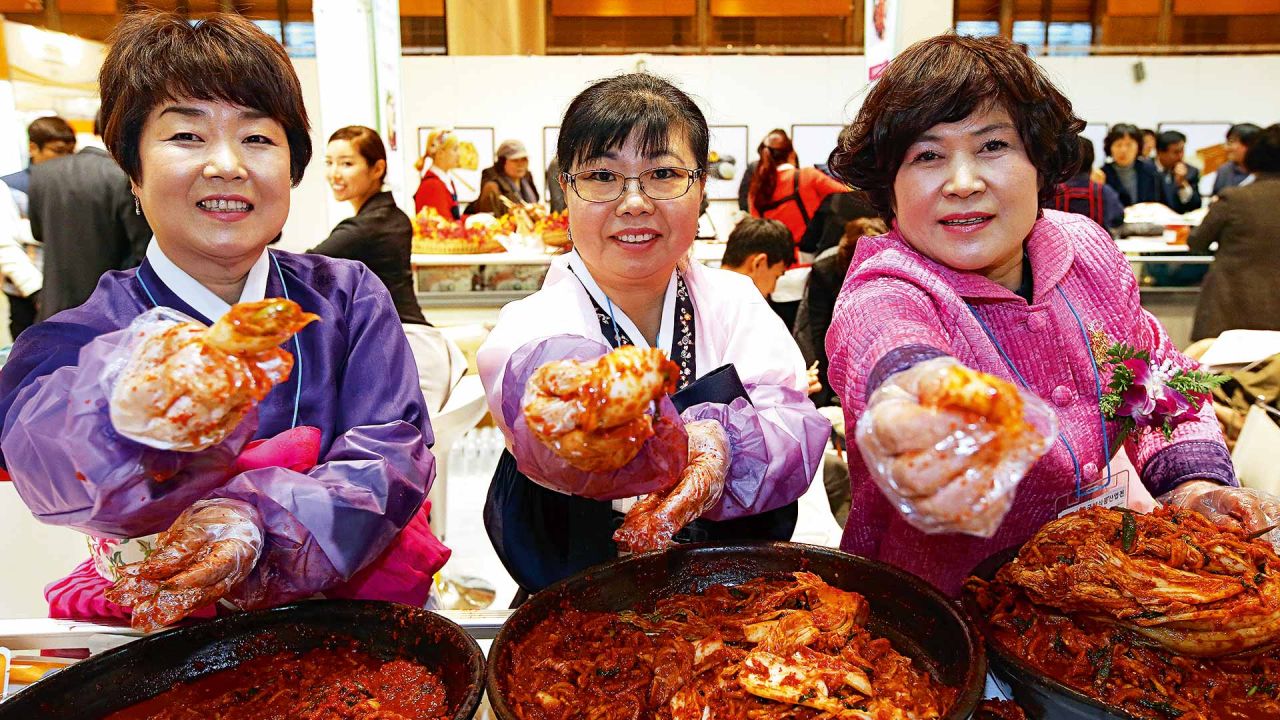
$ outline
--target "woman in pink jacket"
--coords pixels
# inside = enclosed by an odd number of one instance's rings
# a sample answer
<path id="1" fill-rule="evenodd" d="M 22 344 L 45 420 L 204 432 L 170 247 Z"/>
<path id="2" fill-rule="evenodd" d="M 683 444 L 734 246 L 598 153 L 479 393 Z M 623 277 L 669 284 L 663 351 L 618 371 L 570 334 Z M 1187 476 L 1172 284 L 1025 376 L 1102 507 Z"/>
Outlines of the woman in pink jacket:
<path id="1" fill-rule="evenodd" d="M 1084 125 L 1067 100 L 1023 52 L 1005 39 L 942 35 L 916 44 L 897 58 L 872 90 L 832 157 L 832 168 L 851 186 L 863 188 L 893 227 L 887 235 L 861 239 L 837 305 L 827 341 L 832 386 L 841 397 L 850 435 L 877 387 L 903 383 L 905 372 L 939 356 L 1004 379 L 1049 404 L 1059 419 L 1053 444 L 1022 478 L 1011 507 L 989 539 L 954 533 L 925 534 L 907 521 L 876 486 L 859 451 L 851 445 L 852 508 L 841 548 L 909 569 L 954 595 L 971 569 L 989 554 L 1025 541 L 1038 527 L 1081 501 L 1087 489 L 1106 482 L 1120 426 L 1099 410 L 1107 373 L 1090 348 L 1122 341 L 1157 358 L 1193 365 L 1176 351 L 1159 322 L 1142 308 L 1134 275 L 1107 232 L 1085 217 L 1040 209 L 1057 184 L 1072 175 L 1078 162 L 1077 135 Z M 1153 496 L 1206 512 L 1225 511 L 1256 527 L 1269 500 L 1239 488 L 1212 408 L 1207 402 L 1168 439 L 1158 431 L 1128 436 L 1123 446 Z M 931 437 L 927 411 L 914 400 L 916 412 L 876 419 L 874 432 L 926 449 L 945 439 L 945 429 Z"/>

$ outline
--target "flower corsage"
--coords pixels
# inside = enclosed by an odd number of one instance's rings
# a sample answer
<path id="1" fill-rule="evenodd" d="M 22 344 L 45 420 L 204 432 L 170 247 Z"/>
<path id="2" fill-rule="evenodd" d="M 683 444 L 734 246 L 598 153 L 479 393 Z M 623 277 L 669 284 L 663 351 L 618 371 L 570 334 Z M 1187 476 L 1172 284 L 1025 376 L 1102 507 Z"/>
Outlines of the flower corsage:
<path id="1" fill-rule="evenodd" d="M 1100 399 L 1101 410 L 1108 419 L 1121 421 L 1121 439 L 1130 433 L 1158 429 L 1170 440 L 1174 429 L 1183 422 L 1195 419 L 1202 403 L 1209 401 L 1211 391 L 1227 380 L 1229 376 L 1180 367 L 1172 360 L 1153 361 L 1149 353 L 1118 341 L 1103 348 L 1099 364 L 1109 366 L 1110 376 L 1108 391 Z"/>

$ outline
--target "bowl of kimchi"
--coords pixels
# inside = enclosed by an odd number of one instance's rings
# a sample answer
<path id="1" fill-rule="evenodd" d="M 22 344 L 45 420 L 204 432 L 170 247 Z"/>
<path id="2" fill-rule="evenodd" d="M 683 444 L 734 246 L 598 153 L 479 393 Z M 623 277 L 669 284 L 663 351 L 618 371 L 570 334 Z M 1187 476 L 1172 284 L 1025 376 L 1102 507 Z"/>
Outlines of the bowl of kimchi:
<path id="1" fill-rule="evenodd" d="M 971 717 L 982 695 L 987 665 L 979 634 L 962 610 L 926 582 L 900 569 L 824 547 L 778 542 L 727 545 L 693 544 L 615 559 L 562 581 L 530 597 L 503 626 L 491 647 L 485 685 L 494 716 L 500 720 L 652 718 L 657 720 L 859 718 L 870 720 L 909 717 L 921 720 L 961 720 Z"/>
<path id="2" fill-rule="evenodd" d="M 1251 538 L 1238 529 L 1222 528 L 1193 511 L 1166 507 L 1147 513 L 1101 508 L 1085 510 L 1045 524 L 1024 546 L 1000 552 L 979 565 L 965 586 L 961 601 L 985 637 L 993 673 L 1012 687 L 1015 699 L 1034 720 L 1259 720 L 1280 718 L 1280 557 L 1268 542 Z"/>
<path id="3" fill-rule="evenodd" d="M 276 718 L 340 720 L 465 720 L 473 717 L 481 701 L 484 657 L 477 643 L 456 623 L 423 609 L 389 602 L 350 600 L 315 600 L 259 611 L 234 614 L 153 634 L 66 668 L 26 688 L 0 705 L 0 720 L 81 720 L 155 718 Z"/>

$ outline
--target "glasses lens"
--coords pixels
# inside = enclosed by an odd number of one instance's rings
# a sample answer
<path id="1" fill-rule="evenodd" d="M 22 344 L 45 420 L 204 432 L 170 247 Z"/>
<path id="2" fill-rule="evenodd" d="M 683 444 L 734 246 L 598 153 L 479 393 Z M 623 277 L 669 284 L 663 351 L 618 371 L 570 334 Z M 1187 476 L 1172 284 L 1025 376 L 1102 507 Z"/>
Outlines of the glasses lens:
<path id="1" fill-rule="evenodd" d="M 673 199 L 684 195 L 690 187 L 692 173 L 684 168 L 668 167 L 645 170 L 640 176 L 640 181 L 644 192 L 651 198 L 657 200 Z"/>
<path id="2" fill-rule="evenodd" d="M 575 176 L 574 186 L 576 191 L 582 199 L 591 202 L 609 202 L 619 197 L 622 193 L 625 180 L 621 174 L 606 170 L 597 170 L 581 173 Z"/>

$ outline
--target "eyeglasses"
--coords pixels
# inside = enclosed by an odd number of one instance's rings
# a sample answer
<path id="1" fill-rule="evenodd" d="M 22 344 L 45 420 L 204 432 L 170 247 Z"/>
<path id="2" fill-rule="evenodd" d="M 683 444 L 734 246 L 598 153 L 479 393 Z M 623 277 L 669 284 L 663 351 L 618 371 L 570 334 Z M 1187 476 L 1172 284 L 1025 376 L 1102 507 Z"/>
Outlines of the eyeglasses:
<path id="1" fill-rule="evenodd" d="M 696 180 L 704 174 L 703 170 L 678 167 L 659 167 L 646 170 L 635 177 L 628 177 L 614 171 L 599 169 L 573 173 L 561 173 L 562 178 L 582 200 L 594 203 L 605 203 L 615 201 L 625 193 L 627 181 L 634 179 L 638 182 L 640 192 L 652 200 L 670 200 L 684 196 Z"/>

